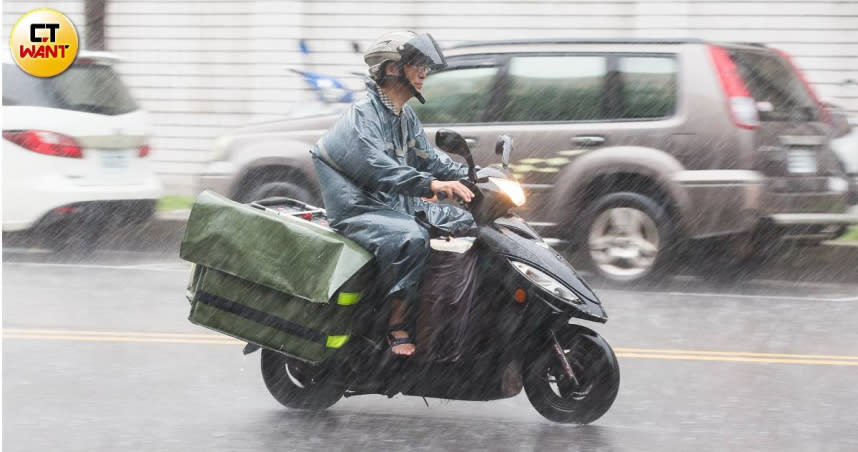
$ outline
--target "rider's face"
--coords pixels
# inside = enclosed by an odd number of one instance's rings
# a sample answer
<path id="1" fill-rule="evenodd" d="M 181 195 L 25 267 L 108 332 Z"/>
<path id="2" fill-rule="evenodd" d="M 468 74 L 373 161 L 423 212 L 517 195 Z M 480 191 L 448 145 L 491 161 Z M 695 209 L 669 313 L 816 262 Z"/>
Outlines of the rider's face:
<path id="1" fill-rule="evenodd" d="M 418 65 L 404 64 L 404 71 L 407 78 L 411 83 L 418 91 L 422 91 L 423 83 L 429 72 L 428 66 Z"/>

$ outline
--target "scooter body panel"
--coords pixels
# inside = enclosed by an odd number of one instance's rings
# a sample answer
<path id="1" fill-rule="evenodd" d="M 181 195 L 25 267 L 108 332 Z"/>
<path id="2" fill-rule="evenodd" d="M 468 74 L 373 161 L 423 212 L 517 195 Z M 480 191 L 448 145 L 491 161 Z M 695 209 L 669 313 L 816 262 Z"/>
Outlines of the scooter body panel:
<path id="1" fill-rule="evenodd" d="M 478 239 L 497 254 L 535 267 L 562 282 L 580 298 L 581 303 L 571 303 L 544 292 L 539 295 L 557 311 L 568 311 L 574 316 L 603 323 L 607 320 L 607 314 L 593 291 L 565 259 L 556 251 L 550 247 L 523 221 L 515 217 L 507 217 L 498 221 L 499 227 L 480 227 Z M 533 283 L 528 284 L 538 290 Z M 515 271 L 510 264 L 510 270 Z"/>

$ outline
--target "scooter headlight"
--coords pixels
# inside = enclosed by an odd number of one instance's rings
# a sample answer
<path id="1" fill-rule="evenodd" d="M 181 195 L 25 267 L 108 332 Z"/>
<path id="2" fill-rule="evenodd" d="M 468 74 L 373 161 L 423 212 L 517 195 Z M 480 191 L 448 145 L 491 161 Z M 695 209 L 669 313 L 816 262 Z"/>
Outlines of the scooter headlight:
<path id="1" fill-rule="evenodd" d="M 564 300 L 572 303 L 581 304 L 580 298 L 558 281 L 541 271 L 531 266 L 514 260 L 509 260 L 513 267 L 529 280 L 548 292 L 553 295 Z"/>
<path id="2" fill-rule="evenodd" d="M 493 177 L 489 177 L 488 180 L 496 185 L 504 192 L 517 207 L 524 205 L 526 201 L 524 193 L 521 186 L 517 181 Z"/>

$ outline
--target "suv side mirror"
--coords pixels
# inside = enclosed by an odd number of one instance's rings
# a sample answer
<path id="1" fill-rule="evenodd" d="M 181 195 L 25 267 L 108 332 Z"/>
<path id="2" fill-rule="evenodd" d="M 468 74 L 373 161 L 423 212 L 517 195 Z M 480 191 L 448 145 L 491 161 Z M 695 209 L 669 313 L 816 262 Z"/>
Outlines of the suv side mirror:
<path id="1" fill-rule="evenodd" d="M 464 157 L 468 164 L 469 168 L 469 178 L 474 181 L 476 180 L 475 166 L 471 152 L 467 143 L 463 137 L 455 131 L 448 129 L 440 129 L 436 132 L 435 139 L 436 146 L 446 152 Z"/>

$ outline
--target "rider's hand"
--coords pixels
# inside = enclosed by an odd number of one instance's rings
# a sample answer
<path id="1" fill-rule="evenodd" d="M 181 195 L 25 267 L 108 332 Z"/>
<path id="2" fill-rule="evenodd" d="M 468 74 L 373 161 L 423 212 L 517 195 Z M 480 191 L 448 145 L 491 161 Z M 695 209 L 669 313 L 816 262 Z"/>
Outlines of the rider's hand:
<path id="1" fill-rule="evenodd" d="M 453 199 L 457 198 L 465 202 L 471 202 L 474 196 L 473 192 L 460 182 L 456 181 L 445 181 L 433 180 L 430 185 L 430 189 L 434 194 L 444 193 L 448 198 Z"/>

